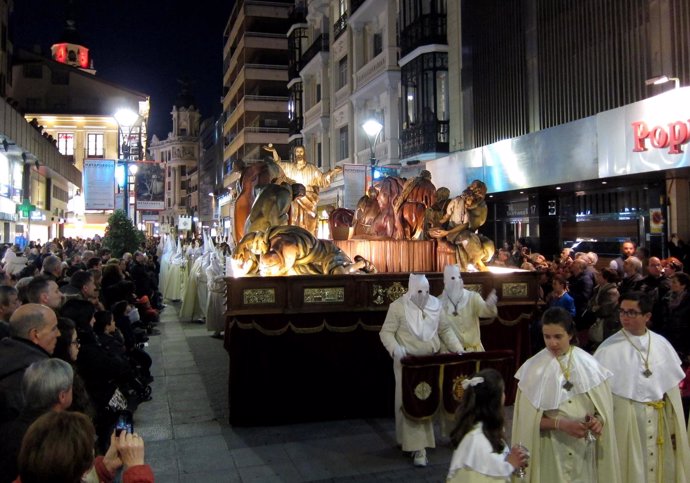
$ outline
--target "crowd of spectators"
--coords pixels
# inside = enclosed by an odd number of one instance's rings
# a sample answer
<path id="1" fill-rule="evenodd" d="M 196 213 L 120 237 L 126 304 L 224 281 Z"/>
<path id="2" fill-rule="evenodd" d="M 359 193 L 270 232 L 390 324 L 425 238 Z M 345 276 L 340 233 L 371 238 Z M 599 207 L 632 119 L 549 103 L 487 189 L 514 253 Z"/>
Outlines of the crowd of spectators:
<path id="1" fill-rule="evenodd" d="M 668 246 L 670 257 L 663 259 L 652 255 L 645 249 L 630 241 L 623 242 L 620 247 L 620 255 L 606 264 L 600 263 L 597 253 L 576 252 L 566 247 L 553 261 L 549 261 L 541 254 L 529 250 L 524 240 L 518 241 L 513 248 L 507 244 L 497 252 L 493 265 L 519 268 L 540 272 L 540 296 L 546 308 L 553 306 L 563 307 L 573 315 L 576 324 L 580 346 L 592 351 L 605 339 L 621 328 L 616 311 L 620 297 L 625 294 L 640 291 L 650 295 L 654 303 L 651 329 L 665 336 L 678 352 L 685 364 L 690 364 L 690 277 L 684 272 L 685 262 L 690 255 L 690 248 L 674 235 Z M 543 345 L 540 328 L 535 327 L 532 341 L 536 349 Z"/>
<path id="2" fill-rule="evenodd" d="M 114 435 L 116 419 L 125 411 L 133 413 L 140 404 L 151 399 L 151 358 L 146 351 L 148 337 L 159 333 L 155 328 L 162 305 L 158 290 L 158 270 L 155 240 L 150 240 L 133 254 L 125 253 L 118 259 L 96 239 L 57 239 L 45 244 L 30 243 L 23 249 L 17 246 L 0 246 L 0 412 L 0 482 L 61 481 L 112 481 L 122 470 L 121 481 L 153 481 L 151 470 L 143 462 L 143 441 L 134 433 Z M 71 446 L 68 451 L 57 451 L 49 445 L 61 438 Z"/>

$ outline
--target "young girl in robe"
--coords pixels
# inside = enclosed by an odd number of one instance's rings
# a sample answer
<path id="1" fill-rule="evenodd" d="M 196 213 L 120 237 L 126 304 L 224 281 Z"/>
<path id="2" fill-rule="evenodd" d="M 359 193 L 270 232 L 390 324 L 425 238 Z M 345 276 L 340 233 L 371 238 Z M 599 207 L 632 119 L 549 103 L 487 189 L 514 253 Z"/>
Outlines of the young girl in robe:
<path id="1" fill-rule="evenodd" d="M 542 318 L 542 333 L 546 347 L 524 363 L 514 376 L 518 381 L 518 389 L 513 417 L 512 440 L 520 442 L 530 449 L 531 455 L 530 467 L 526 471 L 525 482 L 530 483 L 548 483 L 562 481 L 573 483 L 590 483 L 595 482 L 620 483 L 620 475 L 615 438 L 612 397 L 608 381 L 612 374 L 585 351 L 571 344 L 575 331 L 575 325 L 570 314 L 562 307 L 552 307 L 546 310 Z"/>
<path id="2" fill-rule="evenodd" d="M 462 382 L 464 392 L 458 411 L 457 424 L 451 435 L 452 442 L 456 448 L 453 455 L 447 481 L 449 483 L 482 483 L 509 482 L 512 473 L 518 468 L 526 466 L 528 457 L 525 449 L 515 445 L 511 450 L 505 442 L 504 421 L 504 381 L 496 369 L 484 369 Z"/>

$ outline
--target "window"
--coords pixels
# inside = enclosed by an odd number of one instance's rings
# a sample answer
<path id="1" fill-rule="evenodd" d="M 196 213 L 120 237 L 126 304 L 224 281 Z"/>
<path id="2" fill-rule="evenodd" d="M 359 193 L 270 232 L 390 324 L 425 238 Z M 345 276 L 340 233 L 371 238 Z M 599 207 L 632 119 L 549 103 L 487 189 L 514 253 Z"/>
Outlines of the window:
<path id="1" fill-rule="evenodd" d="M 373 36 L 373 57 L 377 56 L 381 53 L 383 49 L 382 40 L 382 33 L 375 33 Z"/>
<path id="2" fill-rule="evenodd" d="M 348 126 L 344 126 L 339 129 L 339 146 L 338 159 L 342 160 L 349 157 L 348 147 L 349 141 L 348 130 Z"/>
<path id="3" fill-rule="evenodd" d="M 322 167 L 323 163 L 322 148 L 322 143 L 320 142 L 318 143 L 317 144 L 317 167 Z"/>
<path id="4" fill-rule="evenodd" d="M 187 175 L 187 167 L 183 165 L 184 166 L 180 166 L 180 176 L 183 177 Z"/>
<path id="5" fill-rule="evenodd" d="M 316 85 L 316 103 L 320 102 L 321 100 L 321 84 L 319 83 L 317 84 Z"/>
<path id="6" fill-rule="evenodd" d="M 31 78 L 42 79 L 42 65 L 38 64 L 25 64 L 23 67 L 24 78 Z"/>
<path id="7" fill-rule="evenodd" d="M 74 155 L 74 133 L 58 133 L 58 148 L 59 152 L 63 155 L 70 156 Z"/>
<path id="8" fill-rule="evenodd" d="M 347 85 L 347 56 L 345 56 L 338 62 L 337 90 Z"/>
<path id="9" fill-rule="evenodd" d="M 51 83 L 54 85 L 69 85 L 69 74 L 67 71 L 59 70 L 51 71 Z"/>
<path id="10" fill-rule="evenodd" d="M 87 136 L 87 157 L 104 157 L 104 134 L 89 133 Z"/>

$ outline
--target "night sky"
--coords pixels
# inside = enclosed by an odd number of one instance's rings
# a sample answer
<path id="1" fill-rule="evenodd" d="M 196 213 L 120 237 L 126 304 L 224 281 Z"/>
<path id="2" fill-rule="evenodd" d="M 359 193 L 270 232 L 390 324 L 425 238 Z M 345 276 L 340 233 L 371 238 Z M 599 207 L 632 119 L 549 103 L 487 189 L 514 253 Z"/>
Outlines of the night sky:
<path id="1" fill-rule="evenodd" d="M 82 42 L 90 50 L 97 76 L 150 96 L 151 106 L 149 132 L 164 140 L 172 127 L 170 112 L 180 87 L 177 79 L 186 78 L 192 81 L 191 90 L 196 99 L 203 119 L 221 113 L 223 31 L 235 0 L 76 0 L 76 26 Z M 50 46 L 60 38 L 65 26 L 65 0 L 15 0 L 15 8 L 10 21 L 12 28 L 11 34 L 15 47 L 31 50 L 35 44 L 40 46 L 44 55 L 50 57 Z"/>

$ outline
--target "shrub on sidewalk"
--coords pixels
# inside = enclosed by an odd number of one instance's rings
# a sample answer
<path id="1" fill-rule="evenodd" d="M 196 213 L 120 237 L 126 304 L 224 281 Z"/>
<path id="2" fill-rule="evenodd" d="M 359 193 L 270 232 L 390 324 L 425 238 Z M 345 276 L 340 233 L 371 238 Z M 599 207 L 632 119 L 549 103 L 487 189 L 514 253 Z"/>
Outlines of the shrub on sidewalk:
<path id="1" fill-rule="evenodd" d="M 145 236 L 143 232 L 136 229 L 133 223 L 122 210 L 117 210 L 109 217 L 103 241 L 104 247 L 110 249 L 114 257 L 119 258 L 126 252 L 134 253 L 145 240 Z"/>

